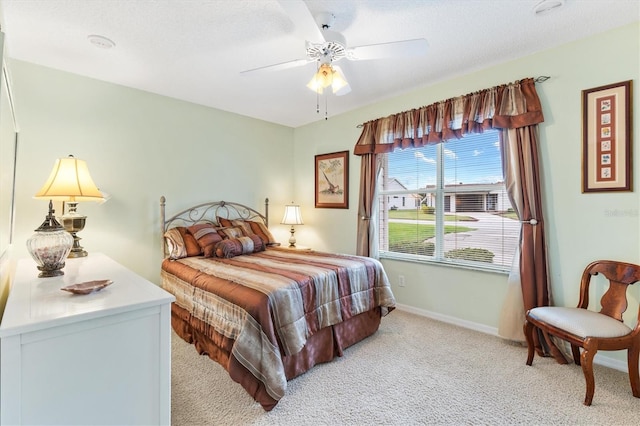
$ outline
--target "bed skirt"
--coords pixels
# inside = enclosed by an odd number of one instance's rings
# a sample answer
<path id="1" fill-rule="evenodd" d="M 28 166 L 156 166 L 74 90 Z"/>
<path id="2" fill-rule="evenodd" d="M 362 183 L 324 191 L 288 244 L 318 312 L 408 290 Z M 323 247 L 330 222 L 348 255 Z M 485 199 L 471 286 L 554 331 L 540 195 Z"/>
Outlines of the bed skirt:
<path id="1" fill-rule="evenodd" d="M 278 402 L 267 393 L 264 384 L 231 355 L 234 341 L 224 336 L 202 321 L 192 316 L 189 312 L 173 303 L 171 319 L 173 331 L 184 340 L 194 345 L 199 354 L 205 354 L 225 368 L 233 380 L 241 385 L 267 411 L 272 410 Z M 343 322 L 321 329 L 307 339 L 306 344 L 300 352 L 290 356 L 282 355 L 286 379 L 290 380 L 304 373 L 317 364 L 331 361 L 338 356 L 342 356 L 345 349 L 375 333 L 379 327 L 381 320 L 381 308 L 377 307 L 372 310 L 357 315 Z"/>

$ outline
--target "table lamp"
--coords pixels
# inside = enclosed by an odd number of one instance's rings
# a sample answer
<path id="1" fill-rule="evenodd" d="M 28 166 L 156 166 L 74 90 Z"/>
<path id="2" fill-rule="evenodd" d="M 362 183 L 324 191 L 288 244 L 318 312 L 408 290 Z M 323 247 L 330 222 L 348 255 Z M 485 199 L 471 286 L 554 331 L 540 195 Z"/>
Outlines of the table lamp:
<path id="1" fill-rule="evenodd" d="M 85 228 L 86 217 L 77 213 L 77 202 L 82 201 L 102 201 L 104 197 L 91 178 L 86 162 L 70 155 L 65 158 L 57 159 L 50 176 L 42 188 L 34 197 L 65 202 L 69 210 L 60 217 L 63 228 L 73 236 L 73 245 L 68 257 L 72 258 L 83 257 L 88 254 L 79 243 L 80 239 L 76 234 Z"/>
<path id="2" fill-rule="evenodd" d="M 293 205 L 293 201 L 291 205 L 286 205 L 284 215 L 281 224 L 292 225 L 290 230 L 291 236 L 289 240 L 289 247 L 294 248 L 296 243 L 296 240 L 294 234 L 295 232 L 294 225 L 302 225 L 304 224 L 302 219 L 299 205 Z"/>

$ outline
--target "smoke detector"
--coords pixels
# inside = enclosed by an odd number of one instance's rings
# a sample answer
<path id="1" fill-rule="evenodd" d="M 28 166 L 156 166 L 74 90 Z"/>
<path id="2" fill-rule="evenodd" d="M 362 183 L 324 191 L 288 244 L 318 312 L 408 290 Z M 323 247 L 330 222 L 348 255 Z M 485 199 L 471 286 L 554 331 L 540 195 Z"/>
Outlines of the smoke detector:
<path id="1" fill-rule="evenodd" d="M 547 14 L 563 6 L 566 0 L 544 0 L 534 6 L 533 11 L 536 16 L 539 16 Z"/>
<path id="2" fill-rule="evenodd" d="M 110 49 L 114 47 L 115 47 L 115 42 L 114 42 L 108 38 L 100 35 L 88 35 L 87 38 L 91 44 L 102 49 Z"/>

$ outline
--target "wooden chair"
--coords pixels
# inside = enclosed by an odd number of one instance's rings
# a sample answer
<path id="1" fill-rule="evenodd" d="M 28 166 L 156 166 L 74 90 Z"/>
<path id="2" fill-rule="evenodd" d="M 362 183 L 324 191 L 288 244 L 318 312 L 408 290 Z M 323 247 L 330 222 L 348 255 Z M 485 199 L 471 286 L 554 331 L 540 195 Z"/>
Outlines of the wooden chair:
<path id="1" fill-rule="evenodd" d="M 622 322 L 622 315 L 628 306 L 626 294 L 628 286 L 640 280 L 640 265 L 621 262 L 602 260 L 593 262 L 587 266 L 582 275 L 578 308 L 556 307 L 539 307 L 531 309 L 526 313 L 524 332 L 528 347 L 527 365 L 531 366 L 534 355 L 534 333 L 536 328 L 570 343 L 575 364 L 581 365 L 586 380 L 586 393 L 584 405 L 591 405 L 594 392 L 593 358 L 598 350 L 620 350 L 627 349 L 629 377 L 633 396 L 640 398 L 639 358 L 640 354 L 640 308 L 635 326 L 632 330 Z M 609 287 L 601 299 L 600 303 L 602 309 L 598 312 L 587 310 L 589 302 L 589 286 L 592 275 L 603 274 L 609 281 Z M 579 348 L 583 349 L 581 354 Z"/>

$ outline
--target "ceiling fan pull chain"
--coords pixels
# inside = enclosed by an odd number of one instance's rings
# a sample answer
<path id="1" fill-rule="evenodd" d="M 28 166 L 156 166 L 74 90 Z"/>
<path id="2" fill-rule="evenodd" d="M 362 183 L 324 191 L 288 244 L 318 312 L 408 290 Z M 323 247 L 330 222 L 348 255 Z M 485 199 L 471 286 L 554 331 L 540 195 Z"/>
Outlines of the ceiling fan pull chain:
<path id="1" fill-rule="evenodd" d="M 328 95 L 325 95 L 325 120 L 328 120 L 328 100 L 327 102 Z"/>
<path id="2" fill-rule="evenodd" d="M 319 99 L 320 91 L 317 90 L 317 87 L 315 91 L 316 93 L 316 111 L 318 115 L 319 113 Z M 316 72 L 320 71 L 319 70 L 319 61 L 316 61 Z"/>

